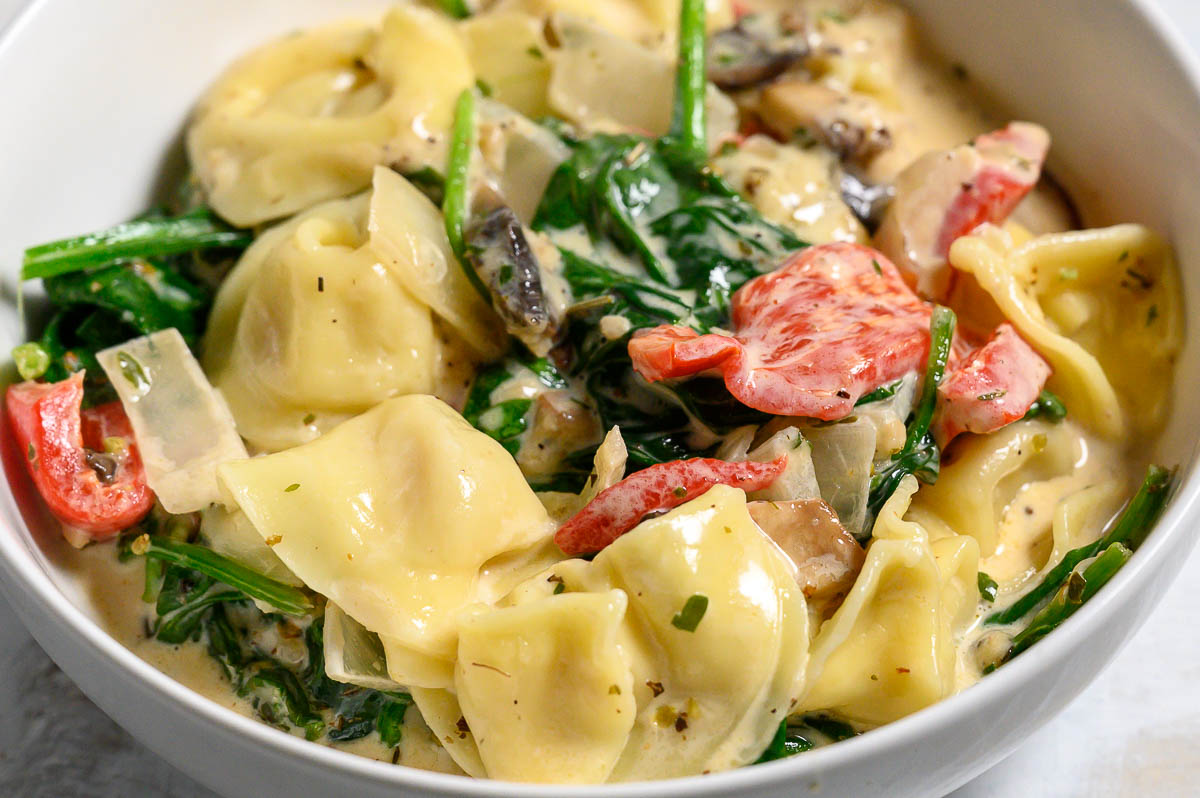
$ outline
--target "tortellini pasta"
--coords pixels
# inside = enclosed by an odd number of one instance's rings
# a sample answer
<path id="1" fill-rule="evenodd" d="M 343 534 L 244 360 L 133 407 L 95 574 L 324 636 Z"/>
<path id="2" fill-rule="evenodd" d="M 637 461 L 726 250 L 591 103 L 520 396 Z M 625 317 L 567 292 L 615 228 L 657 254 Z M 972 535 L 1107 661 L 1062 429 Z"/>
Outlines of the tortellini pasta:
<path id="1" fill-rule="evenodd" d="M 551 49 L 545 35 L 545 24 L 541 19 L 519 11 L 498 10 L 493 12 L 474 16 L 464 21 L 460 27 L 474 69 L 493 99 L 530 118 L 540 118 L 550 113 L 546 95 L 552 69 Z"/>
<path id="2" fill-rule="evenodd" d="M 499 444 L 473 428 L 448 406 L 431 396 L 413 395 L 389 400 L 306 445 L 283 452 L 224 465 L 218 475 L 261 536 L 297 576 L 383 640 L 390 677 L 401 685 L 448 687 L 457 638 L 455 622 L 458 611 L 472 602 L 492 603 L 510 591 L 514 585 L 554 561 L 543 554 L 553 525 L 512 459 Z"/>
<path id="3" fill-rule="evenodd" d="M 499 0 L 489 5 L 488 13 L 516 10 L 544 19 L 557 12 L 565 12 L 585 20 L 608 31 L 649 47 L 659 47 L 664 54 L 673 55 L 680 5 L 674 0 Z M 709 31 L 719 29 L 733 23 L 733 3 L 728 0 L 706 0 L 706 20 Z"/>
<path id="4" fill-rule="evenodd" d="M 808 614 L 790 562 L 749 518 L 742 491 L 718 485 L 701 497 L 638 526 L 597 555 L 594 561 L 567 560 L 515 590 L 502 609 L 477 611 L 461 621 L 455 681 L 456 694 L 425 695 L 440 718 L 455 714 L 445 703 L 456 699 L 489 776 L 529 781 L 563 780 L 565 770 L 548 764 L 570 762 L 567 772 L 578 779 L 628 781 L 726 769 L 751 762 L 758 756 L 802 690 L 808 650 Z M 691 631 L 674 619 L 695 595 L 707 600 L 703 615 Z M 466 770 L 474 752 L 458 760 Z"/>
<path id="5" fill-rule="evenodd" d="M 348 195 L 368 186 L 374 165 L 384 163 L 411 172 L 429 164 L 440 169 L 445 160 L 447 136 L 457 93 L 473 85 L 475 78 L 465 46 L 453 23 L 435 11 L 403 3 L 390 10 L 380 27 L 355 23 L 340 24 L 293 35 L 255 51 L 234 64 L 201 101 L 186 139 L 189 158 L 213 208 L 236 226 L 249 226 L 288 215 L 322 201 Z"/>
<path id="6" fill-rule="evenodd" d="M 941 700 L 956 690 L 956 637 L 974 613 L 979 594 L 976 584 L 979 549 L 973 538 L 956 534 L 933 541 L 927 529 L 903 518 L 917 486 L 915 478 L 908 475 L 887 502 L 876 521 L 865 564 L 849 595 L 831 618 L 823 624 L 813 641 L 809 671 L 810 686 L 797 710 L 834 710 L 844 717 L 869 725 L 884 724 Z"/>
<path id="7" fill-rule="evenodd" d="M 602 593 L 572 593 L 547 597 L 523 605 L 473 614 L 460 623 L 458 657 L 455 676 L 458 698 L 490 777 L 505 780 L 569 783 L 605 782 L 620 756 L 636 717 L 635 690 L 628 652 L 617 642 L 627 603 L 626 593 L 617 589 Z"/>
<path id="8" fill-rule="evenodd" d="M 454 335 L 439 328 L 435 315 L 468 341 L 476 341 L 486 355 L 495 353 L 494 318 L 453 261 L 437 209 L 401 176 L 380 167 L 373 192 L 321 205 L 265 232 L 244 255 L 218 293 L 205 343 L 205 369 L 227 400 L 241 435 L 260 450 L 276 451 L 308 441 L 346 419 L 396 395 L 440 392 L 449 361 L 469 359 Z"/>
<path id="9" fill-rule="evenodd" d="M 983 555 L 988 556 L 996 550 L 1003 514 L 1018 490 L 1027 483 L 1070 474 L 1083 452 L 1083 439 L 1072 426 L 1041 421 L 1027 421 L 1013 424 L 990 435 L 974 437 L 960 443 L 952 461 L 943 464 L 937 483 L 922 488 L 914 503 L 917 508 L 927 509 L 940 518 L 956 533 L 973 536 L 978 542 Z"/>
<path id="10" fill-rule="evenodd" d="M 916 496 L 906 516 L 936 535 L 960 534 L 978 540 L 982 569 L 998 582 L 1002 596 L 1018 591 L 1044 568 L 1059 561 L 1066 550 L 1094 540 L 1126 491 L 1117 451 L 1105 441 L 1088 436 L 1073 422 L 1022 421 L 986 436 L 973 437 L 959 443 L 953 458 L 944 464 L 936 484 L 924 487 Z"/>
<path id="11" fill-rule="evenodd" d="M 832 154 L 823 150 L 802 150 L 781 144 L 764 135 L 752 135 L 736 149 L 714 159 L 714 167 L 766 217 L 794 231 L 801 239 L 817 244 L 835 241 L 866 242 L 866 230 L 842 200 L 838 180 L 838 165 Z"/>
<path id="12" fill-rule="evenodd" d="M 1148 435 L 1160 428 L 1167 410 L 1173 361 L 1183 341 L 1178 279 L 1169 247 L 1160 237 L 1141 225 L 1126 224 L 1114 227 L 1041 236 L 1018 245 L 1010 234 L 991 226 L 956 241 L 949 256 L 955 268 L 971 273 L 1023 336 L 1055 369 L 1048 386 L 1061 395 L 1071 413 L 1103 436 L 1116 440 L 1129 433 Z"/>
<path id="13" fill-rule="evenodd" d="M 614 33 L 575 15 L 559 14 L 552 19 L 560 47 L 554 54 L 554 65 L 547 89 L 549 105 L 557 114 L 587 129 L 598 130 L 629 130 L 657 135 L 665 133 L 669 125 L 674 89 L 675 71 L 671 57 L 638 44 L 625 33 Z M 737 108 L 729 98 L 710 84 L 706 96 L 707 141 L 714 148 L 736 131 L 739 121 Z"/>

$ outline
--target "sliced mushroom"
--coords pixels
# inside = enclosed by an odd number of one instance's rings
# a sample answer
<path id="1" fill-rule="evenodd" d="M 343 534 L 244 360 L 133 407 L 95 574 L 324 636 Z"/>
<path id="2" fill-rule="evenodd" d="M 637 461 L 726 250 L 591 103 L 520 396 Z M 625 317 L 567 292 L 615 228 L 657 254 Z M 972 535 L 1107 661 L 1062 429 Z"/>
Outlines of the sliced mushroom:
<path id="1" fill-rule="evenodd" d="M 750 502 L 747 506 L 751 516 L 758 525 L 791 559 L 797 568 L 797 580 L 807 598 L 818 603 L 837 602 L 850 590 L 865 560 L 865 551 L 849 532 L 842 526 L 832 508 L 821 499 L 801 499 L 781 502 L 767 501 Z"/>
<path id="2" fill-rule="evenodd" d="M 518 453 L 517 460 L 525 474 L 531 476 L 550 475 L 560 469 L 563 461 L 568 455 L 595 443 L 600 439 L 602 430 L 594 413 L 564 390 L 550 390 L 539 394 L 534 403 L 534 411 L 529 432 Z"/>
<path id="3" fill-rule="evenodd" d="M 974 141 L 948 150 L 927 153 L 904 169 L 895 180 L 895 198 L 890 204 L 875 235 L 875 246 L 892 260 L 906 278 L 923 296 L 943 301 L 957 277 L 948 263 L 949 250 L 955 239 L 969 233 L 984 221 L 1000 225 L 1037 183 L 1050 143 L 1048 131 L 1032 123 L 1014 122 L 1002 129 L 976 137 Z"/>
<path id="4" fill-rule="evenodd" d="M 843 159 L 864 163 L 892 145 L 892 135 L 885 121 L 881 106 L 869 97 L 846 94 L 802 78 L 776 82 L 763 90 L 758 110 L 762 119 L 777 135 L 787 138 L 807 136 L 826 145 Z"/>
<path id="5" fill-rule="evenodd" d="M 877 184 L 873 183 L 860 176 L 855 169 L 847 168 L 842 170 L 840 180 L 840 190 L 842 199 L 867 230 L 873 233 L 880 225 L 894 194 L 893 186 L 887 183 Z"/>
<path id="6" fill-rule="evenodd" d="M 505 206 L 493 210 L 469 228 L 466 235 L 468 257 L 473 267 L 493 297 L 493 304 L 509 332 L 527 346 L 535 355 L 544 356 L 553 348 L 560 331 L 560 321 L 545 294 L 540 266 L 526 238 L 523 226 L 513 210 Z"/>
<path id="7" fill-rule="evenodd" d="M 771 80 L 808 55 L 809 48 L 805 39 L 782 29 L 778 20 L 765 16 L 753 15 L 744 17 L 733 26 L 714 34 L 709 41 L 708 76 L 717 86 L 726 91 L 750 88 Z"/>

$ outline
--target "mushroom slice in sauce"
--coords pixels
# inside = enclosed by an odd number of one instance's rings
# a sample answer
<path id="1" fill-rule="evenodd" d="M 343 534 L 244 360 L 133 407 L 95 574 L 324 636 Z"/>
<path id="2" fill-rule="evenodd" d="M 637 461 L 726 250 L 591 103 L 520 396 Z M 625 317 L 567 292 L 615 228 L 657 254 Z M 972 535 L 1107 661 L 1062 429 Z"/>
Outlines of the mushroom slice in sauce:
<path id="1" fill-rule="evenodd" d="M 771 80 L 808 55 L 809 47 L 805 39 L 780 28 L 778 20 L 762 15 L 752 15 L 741 18 L 734 26 L 715 33 L 709 40 L 708 76 L 719 88 L 728 91 L 750 88 Z"/>
<path id="2" fill-rule="evenodd" d="M 527 475 L 550 475 L 562 467 L 563 461 L 570 454 L 598 442 L 603 432 L 595 413 L 565 390 L 550 390 L 539 394 L 534 402 L 534 412 L 529 432 L 519 451 L 517 461 Z"/>
<path id="3" fill-rule="evenodd" d="M 875 235 L 875 245 L 895 263 L 910 284 L 926 297 L 941 300 L 948 295 L 955 278 L 947 259 L 952 242 L 986 222 L 1001 224 L 1036 185 L 1050 144 L 1049 133 L 1038 125 L 1014 121 L 1004 128 L 975 138 L 973 142 L 947 150 L 927 153 L 904 169 L 895 181 L 895 194 Z"/>
<path id="4" fill-rule="evenodd" d="M 844 168 L 840 175 L 840 191 L 843 202 L 867 229 L 872 233 L 880 226 L 886 210 L 894 195 L 894 187 L 888 183 L 873 183 L 861 176 L 853 168 Z"/>
<path id="5" fill-rule="evenodd" d="M 763 89 L 758 111 L 762 119 L 776 134 L 785 138 L 809 137 L 826 145 L 842 159 L 865 163 L 878 153 L 892 146 L 892 135 L 885 121 L 882 107 L 870 97 L 842 93 L 804 78 L 779 81 Z"/>
<path id="6" fill-rule="evenodd" d="M 821 499 L 800 499 L 791 501 L 757 501 L 746 504 L 751 516 L 758 525 L 789 557 L 797 567 L 797 580 L 806 598 L 820 602 L 838 602 L 851 588 L 865 560 L 865 550 L 842 525 L 833 509 Z"/>
<path id="7" fill-rule="evenodd" d="M 466 233 L 467 255 L 473 267 L 493 297 L 493 305 L 510 333 L 528 347 L 535 355 L 544 356 L 552 349 L 560 331 L 560 321 L 545 293 L 540 265 L 526 237 L 522 224 L 511 207 L 498 207 L 473 223 Z"/>

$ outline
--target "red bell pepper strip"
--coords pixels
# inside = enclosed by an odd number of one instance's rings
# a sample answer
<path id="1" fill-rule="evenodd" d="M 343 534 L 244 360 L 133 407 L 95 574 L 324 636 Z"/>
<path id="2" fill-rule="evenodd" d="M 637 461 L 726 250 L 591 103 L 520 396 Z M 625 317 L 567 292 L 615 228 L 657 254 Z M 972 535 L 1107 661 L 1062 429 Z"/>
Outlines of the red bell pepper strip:
<path id="1" fill-rule="evenodd" d="M 709 458 L 699 458 L 675 461 L 654 465 L 633 474 L 601 492 L 563 525 L 555 535 L 555 543 L 569 556 L 599 551 L 636 526 L 647 514 L 671 509 L 707 492 L 713 485 L 724 484 L 750 491 L 760 490 L 769 486 L 785 469 L 788 456 L 783 455 L 767 463 L 748 461 L 730 462 Z"/>
<path id="2" fill-rule="evenodd" d="M 992 432 L 1022 418 L 1039 395 L 1051 373 L 1051 367 L 1019 335 L 1011 324 L 1005 323 L 997 327 L 990 339 L 960 362 L 952 365 L 938 389 L 939 398 L 938 415 L 934 425 L 935 437 L 943 447 L 958 434 L 965 431 L 981 434 Z"/>

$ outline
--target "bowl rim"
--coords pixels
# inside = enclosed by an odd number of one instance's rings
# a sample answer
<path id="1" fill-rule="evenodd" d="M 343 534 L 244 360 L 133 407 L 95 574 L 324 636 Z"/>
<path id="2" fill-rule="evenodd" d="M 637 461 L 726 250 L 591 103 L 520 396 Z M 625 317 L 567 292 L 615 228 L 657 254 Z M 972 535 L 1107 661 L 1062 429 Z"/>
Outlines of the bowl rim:
<path id="1" fill-rule="evenodd" d="M 1030 651 L 969 688 L 918 711 L 859 736 L 788 759 L 712 774 L 662 780 L 584 786 L 509 782 L 440 773 L 378 761 L 308 741 L 262 723 L 219 704 L 190 689 L 124 647 L 55 587 L 33 555 L 28 529 L 0 520 L 6 534 L 0 534 L 0 588 L 9 598 L 17 590 L 31 595 L 24 599 L 39 604 L 74 635 L 92 645 L 109 666 L 136 677 L 141 684 L 176 703 L 209 724 L 246 737 L 278 755 L 301 760 L 386 786 L 418 788 L 437 795 L 497 798 L 632 798 L 654 792 L 664 795 L 684 792 L 702 798 L 727 795 L 741 788 L 761 787 L 814 775 L 927 736 L 955 716 L 968 715 L 1036 675 L 1046 663 L 1066 658 L 1079 640 L 1100 632 L 1112 606 L 1153 576 L 1153 565 L 1186 529 L 1200 506 L 1200 452 L 1193 448 L 1190 462 L 1180 462 L 1179 471 L 1187 477 L 1178 484 L 1152 534 L 1108 586 Z M 1117 0 L 1134 10 L 1190 85 L 1193 100 L 1200 106 L 1200 51 L 1193 50 L 1162 7 L 1150 0 Z M 0 58 L 45 5 L 54 0 L 31 0 L 0 32 Z M 2 498 L 14 518 L 22 517 L 7 483 Z M 1184 543 L 1189 551 L 1197 540 Z"/>

